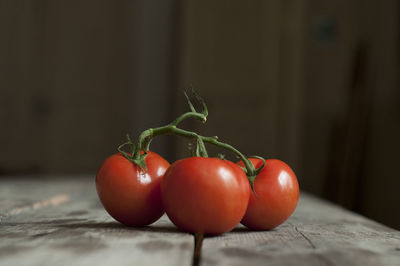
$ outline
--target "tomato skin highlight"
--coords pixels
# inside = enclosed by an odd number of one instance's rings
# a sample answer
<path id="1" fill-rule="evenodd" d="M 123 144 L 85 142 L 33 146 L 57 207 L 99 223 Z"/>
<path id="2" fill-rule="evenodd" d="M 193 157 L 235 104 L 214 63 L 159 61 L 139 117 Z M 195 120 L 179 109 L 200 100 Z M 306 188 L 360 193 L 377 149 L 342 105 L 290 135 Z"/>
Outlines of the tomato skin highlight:
<path id="1" fill-rule="evenodd" d="M 172 164 L 165 174 L 161 184 L 161 192 L 166 212 L 171 221 L 179 228 L 184 231 L 192 233 L 203 233 L 207 235 L 218 235 L 230 231 L 239 223 L 246 211 L 251 189 L 245 173 L 235 164 L 231 162 L 215 158 L 190 157 L 178 161 Z"/>
<path id="2" fill-rule="evenodd" d="M 241 222 L 242 224 L 251 229 L 256 230 L 269 230 L 275 228 L 289 218 L 296 208 L 299 197 L 299 187 L 297 179 L 292 169 L 285 163 L 276 159 L 267 159 L 265 166 L 257 176 L 254 182 L 254 189 L 257 195 L 257 196 L 251 193 L 248 206 L 246 213 Z M 262 160 L 254 158 L 249 158 L 249 159 L 257 169 L 262 165 Z M 243 167 L 243 162 L 237 163 Z"/>
<path id="3" fill-rule="evenodd" d="M 170 165 L 164 158 L 149 150 L 145 160 L 148 170 L 146 174 L 136 165 L 128 160 L 121 154 L 114 154 L 109 157 L 103 162 L 98 171 L 96 177 L 96 184 L 97 192 L 101 202 L 106 210 L 114 219 L 127 226 L 143 226 L 151 224 L 160 218 L 164 212 L 164 208 L 162 202 L 160 187 L 160 183 L 165 172 Z"/>

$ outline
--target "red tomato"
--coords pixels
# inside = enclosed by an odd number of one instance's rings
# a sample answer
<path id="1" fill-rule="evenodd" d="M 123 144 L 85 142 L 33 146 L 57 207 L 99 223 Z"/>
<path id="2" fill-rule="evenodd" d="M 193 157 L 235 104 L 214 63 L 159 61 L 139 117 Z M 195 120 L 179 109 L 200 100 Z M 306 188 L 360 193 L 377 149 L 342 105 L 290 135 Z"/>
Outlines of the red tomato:
<path id="1" fill-rule="evenodd" d="M 242 170 L 235 164 L 231 162 L 215 158 L 192 157 L 176 161 L 167 171 L 161 183 L 161 188 L 162 196 L 166 212 L 171 221 L 181 230 L 193 233 L 203 233 L 209 235 L 217 235 L 230 231 L 239 223 L 246 211 L 250 193 L 250 186 L 246 176 Z"/>
<path id="2" fill-rule="evenodd" d="M 145 173 L 136 165 L 128 160 L 121 154 L 115 154 L 107 158 L 100 167 L 96 176 L 96 184 L 97 192 L 102 203 L 107 212 L 117 221 L 128 226 L 144 226 L 154 222 L 163 215 L 164 211 L 160 189 L 160 182 L 165 172 L 169 168 L 169 163 L 157 154 L 149 151 L 145 159 L 148 171 Z"/>
<path id="3" fill-rule="evenodd" d="M 276 227 L 288 219 L 295 209 L 299 198 L 299 187 L 297 179 L 294 173 L 290 167 L 282 161 L 275 159 L 267 159 L 265 166 L 257 176 L 254 182 L 254 189 L 257 195 L 257 196 L 251 193 L 247 211 L 241 222 L 244 225 L 251 229 L 258 230 L 268 230 Z M 262 165 L 262 161 L 260 159 L 250 158 L 249 159 L 257 169 Z M 244 165 L 242 161 L 237 164 L 242 166 Z"/>

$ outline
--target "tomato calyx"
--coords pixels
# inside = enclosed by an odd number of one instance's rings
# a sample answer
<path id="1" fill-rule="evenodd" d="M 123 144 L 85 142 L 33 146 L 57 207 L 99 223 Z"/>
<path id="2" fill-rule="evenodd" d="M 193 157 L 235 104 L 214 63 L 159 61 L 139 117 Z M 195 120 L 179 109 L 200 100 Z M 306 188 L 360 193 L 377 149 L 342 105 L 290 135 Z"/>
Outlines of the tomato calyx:
<path id="1" fill-rule="evenodd" d="M 265 160 L 263 157 L 256 155 L 251 155 L 253 156 L 248 156 L 248 158 L 256 158 L 261 160 L 262 161 L 262 165 L 260 167 L 256 168 L 254 166 L 251 168 L 250 166 L 250 170 L 246 165 L 246 161 L 252 165 L 254 165 L 248 160 L 247 158 L 245 162 L 242 157 L 242 160 L 243 162 L 246 167 L 244 167 L 240 166 L 240 167 L 246 174 L 250 184 L 250 187 L 254 194 L 257 196 L 257 194 L 255 190 L 254 189 L 254 182 L 256 178 L 263 168 L 264 168 L 265 164 Z"/>
<path id="2" fill-rule="evenodd" d="M 249 158 L 253 158 L 260 159 L 262 161 L 262 165 L 255 170 L 256 175 L 258 175 L 265 166 L 266 162 L 266 161 L 263 157 L 255 155 L 251 155 L 253 156 L 248 156 Z"/>
<path id="3" fill-rule="evenodd" d="M 147 171 L 147 166 L 145 162 L 145 159 L 147 155 L 146 151 L 139 152 L 139 157 L 135 159 L 134 155 L 136 151 L 136 147 L 134 143 L 132 141 L 129 135 L 130 134 L 126 134 L 127 141 L 119 146 L 118 146 L 117 150 L 127 159 L 138 166 L 139 166 L 142 171 L 146 173 Z M 129 153 L 123 150 L 123 148 L 128 145 L 130 146 L 131 152 Z"/>
<path id="4" fill-rule="evenodd" d="M 250 156 L 247 157 L 249 158 L 256 158 L 261 160 L 262 161 L 262 165 L 260 167 L 256 168 L 255 167 L 254 173 L 248 174 L 246 173 L 248 177 L 252 191 L 255 195 L 257 198 L 257 195 L 254 188 L 254 182 L 256 178 L 261 171 L 265 166 L 266 162 L 264 158 L 260 156 L 254 155 Z M 244 168 L 240 167 L 246 172 L 247 169 L 243 169 Z"/>

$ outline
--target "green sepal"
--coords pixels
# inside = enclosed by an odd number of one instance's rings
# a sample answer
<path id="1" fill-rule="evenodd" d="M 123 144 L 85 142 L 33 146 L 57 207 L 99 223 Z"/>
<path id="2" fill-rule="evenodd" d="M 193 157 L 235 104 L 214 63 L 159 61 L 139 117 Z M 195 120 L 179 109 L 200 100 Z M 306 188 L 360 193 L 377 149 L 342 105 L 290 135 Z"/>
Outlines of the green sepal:
<path id="1" fill-rule="evenodd" d="M 245 173 L 247 176 L 247 169 L 245 167 L 239 166 Z"/>
<path id="2" fill-rule="evenodd" d="M 139 159 L 134 159 L 135 146 L 130 137 L 129 134 L 126 134 L 127 141 L 124 143 L 118 146 L 117 150 L 127 159 L 138 166 L 139 166 L 142 171 L 146 173 L 147 171 L 147 166 L 145 162 L 145 159 L 147 155 L 147 152 L 139 156 Z M 126 145 L 130 145 L 131 149 L 131 153 L 125 152 L 123 149 Z"/>
<path id="3" fill-rule="evenodd" d="M 208 109 L 206 105 L 204 100 L 195 92 L 193 88 L 192 89 L 192 93 L 195 98 L 199 103 L 202 107 L 204 109 L 200 112 L 198 112 L 195 108 L 186 92 L 184 92 L 184 94 L 187 100 L 187 102 L 191 111 L 198 114 L 202 114 L 203 115 L 202 120 L 203 123 L 206 122 L 206 119 L 208 115 Z"/>
<path id="4" fill-rule="evenodd" d="M 256 197 L 256 198 L 258 197 L 257 194 L 254 189 L 254 182 L 256 178 L 261 171 L 265 166 L 266 162 L 264 158 L 260 156 L 254 155 L 250 156 L 247 157 L 249 158 L 256 158 L 262 160 L 263 163 L 262 164 L 259 168 L 255 169 L 255 171 L 253 175 L 250 173 L 245 173 L 248 175 L 248 179 L 252 190 Z"/>
<path id="5" fill-rule="evenodd" d="M 218 153 L 217 156 L 218 159 L 225 160 L 225 154 L 221 153 Z"/>
<path id="6" fill-rule="evenodd" d="M 186 92 L 184 90 L 184 94 L 187 100 L 187 102 L 191 111 L 197 113 L 197 112 L 194 107 L 191 101 L 190 100 L 190 99 Z"/>
<path id="7" fill-rule="evenodd" d="M 258 196 L 256 192 L 255 191 L 254 187 L 254 183 L 256 176 L 248 176 L 249 183 L 252 191 L 256 197 L 257 198 Z"/>
<path id="8" fill-rule="evenodd" d="M 131 160 L 132 156 L 133 155 L 131 155 L 134 151 L 135 150 L 135 146 L 133 142 L 132 142 L 130 137 L 129 134 L 126 134 L 127 141 L 123 143 L 117 147 L 118 152 L 119 152 L 125 156 L 128 160 Z M 130 145 L 131 147 L 131 154 L 124 151 L 123 152 L 123 148 L 127 145 Z"/>
<path id="9" fill-rule="evenodd" d="M 258 175 L 265 166 L 266 162 L 264 158 L 260 156 L 254 155 L 250 156 L 247 157 L 251 158 L 256 158 L 262 160 L 263 163 L 262 166 L 261 166 L 255 170 L 256 175 Z"/>
<path id="10" fill-rule="evenodd" d="M 197 101 L 201 104 L 203 109 L 201 113 L 204 115 L 206 121 L 206 117 L 208 116 L 208 109 L 205 103 L 205 102 L 201 96 L 200 98 L 200 95 L 196 93 L 194 89 L 192 87 L 192 93 L 195 97 Z"/>
<path id="11" fill-rule="evenodd" d="M 142 171 L 145 173 L 147 173 L 147 166 L 145 161 L 146 155 L 147 157 L 147 152 L 144 152 L 144 153 L 140 155 L 139 159 L 133 159 L 135 158 L 130 159 L 130 161 L 138 166 L 141 170 Z"/>

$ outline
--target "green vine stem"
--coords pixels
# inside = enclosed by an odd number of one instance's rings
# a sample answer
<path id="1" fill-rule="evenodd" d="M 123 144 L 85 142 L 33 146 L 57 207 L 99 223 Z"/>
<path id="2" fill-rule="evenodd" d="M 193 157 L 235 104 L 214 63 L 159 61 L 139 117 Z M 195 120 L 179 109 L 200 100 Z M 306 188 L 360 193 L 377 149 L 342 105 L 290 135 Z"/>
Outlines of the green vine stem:
<path id="1" fill-rule="evenodd" d="M 185 130 L 177 127 L 173 125 L 167 125 L 167 126 L 156 128 L 151 128 L 145 131 L 140 135 L 138 143 L 136 147 L 136 151 L 142 150 L 147 151 L 151 139 L 157 136 L 165 134 L 171 134 L 180 136 L 185 137 L 191 139 L 199 139 L 205 142 L 219 147 L 230 151 L 239 157 L 244 162 L 246 175 L 247 175 L 252 185 L 256 176 L 261 169 L 256 169 L 250 161 L 240 152 L 232 146 L 228 144 L 218 141 L 218 136 L 207 137 L 199 135 L 197 133 Z M 141 156 L 139 152 L 135 152 L 134 159 L 139 160 Z M 202 145 L 199 145 L 200 153 L 202 153 Z M 144 149 L 140 148 L 144 147 Z"/>
<path id="2" fill-rule="evenodd" d="M 253 188 L 253 183 L 255 178 L 264 166 L 265 160 L 260 157 L 256 157 L 263 160 L 263 164 L 260 168 L 256 169 L 247 157 L 245 156 L 231 145 L 219 141 L 217 136 L 208 137 L 202 136 L 194 132 L 185 130 L 177 127 L 182 121 L 188 118 L 195 118 L 205 123 L 208 113 L 207 108 L 202 98 L 193 91 L 195 97 L 203 107 L 202 112 L 197 112 L 185 92 L 191 112 L 184 113 L 168 125 L 156 128 L 151 128 L 142 132 L 139 137 L 136 145 L 133 144 L 131 140 L 127 137 L 128 141 L 120 146 L 118 149 L 125 157 L 142 168 L 147 169 L 145 162 L 146 153 L 149 149 L 150 143 L 153 138 L 161 135 L 168 134 L 176 135 L 197 140 L 198 155 L 205 157 L 207 157 L 207 152 L 204 143 L 208 143 L 230 151 L 239 157 L 243 162 L 245 166 L 245 169 L 242 168 L 248 177 L 252 190 Z M 122 151 L 122 147 L 126 145 L 131 145 L 133 153 L 132 155 Z"/>

